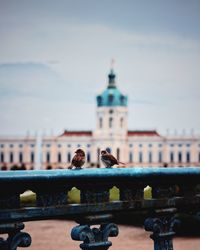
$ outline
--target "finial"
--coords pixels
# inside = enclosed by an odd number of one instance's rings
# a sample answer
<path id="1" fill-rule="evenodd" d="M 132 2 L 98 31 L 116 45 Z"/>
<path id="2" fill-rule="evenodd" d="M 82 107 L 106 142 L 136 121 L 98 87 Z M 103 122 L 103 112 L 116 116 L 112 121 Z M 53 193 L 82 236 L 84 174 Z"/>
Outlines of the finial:
<path id="1" fill-rule="evenodd" d="M 111 65 L 110 74 L 108 76 L 109 80 L 108 84 L 108 88 L 115 88 L 116 87 L 115 82 L 115 78 L 114 69 L 113 71 L 115 60 L 113 59 L 111 59 Z"/>
<path id="2" fill-rule="evenodd" d="M 114 69 L 115 59 L 112 58 L 111 61 L 111 66 L 110 67 L 112 71 Z"/>

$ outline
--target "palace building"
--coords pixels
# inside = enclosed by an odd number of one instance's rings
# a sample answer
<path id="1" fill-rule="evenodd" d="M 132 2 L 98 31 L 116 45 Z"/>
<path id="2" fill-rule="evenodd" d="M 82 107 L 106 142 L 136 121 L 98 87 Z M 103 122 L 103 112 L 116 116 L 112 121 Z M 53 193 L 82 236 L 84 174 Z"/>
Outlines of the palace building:
<path id="1" fill-rule="evenodd" d="M 148 166 L 152 167 L 165 166 L 200 166 L 200 137 L 193 135 L 171 135 L 163 136 L 155 130 L 129 130 L 128 125 L 128 97 L 120 91 L 116 83 L 116 76 L 112 68 L 108 76 L 107 88 L 100 94 L 96 98 L 96 127 L 94 131 L 75 131 L 67 130 L 57 136 L 43 136 L 40 145 L 38 145 L 36 137 L 29 136 L 17 138 L 10 138 L 0 137 L 0 166 L 6 166 L 9 168 L 14 164 L 18 165 L 24 163 L 28 169 L 35 167 L 36 154 L 40 153 L 41 157 L 41 169 L 52 168 L 64 168 L 69 165 L 76 149 L 81 147 L 86 153 L 86 167 L 101 167 L 100 156 L 100 150 L 105 149 L 113 154 L 116 158 L 130 167 L 139 166 L 145 167 Z"/>

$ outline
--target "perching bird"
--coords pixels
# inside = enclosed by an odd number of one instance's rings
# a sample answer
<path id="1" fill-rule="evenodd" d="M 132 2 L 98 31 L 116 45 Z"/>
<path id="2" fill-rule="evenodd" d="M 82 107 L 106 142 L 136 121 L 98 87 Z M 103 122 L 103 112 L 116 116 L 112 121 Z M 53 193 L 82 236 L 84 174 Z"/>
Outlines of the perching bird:
<path id="1" fill-rule="evenodd" d="M 109 153 L 105 150 L 102 150 L 101 153 L 101 159 L 106 168 L 112 168 L 113 165 L 117 165 L 121 164 L 126 165 L 123 163 L 118 161 L 113 155 Z"/>
<path id="2" fill-rule="evenodd" d="M 85 152 L 81 149 L 77 149 L 75 152 L 75 156 L 73 158 L 71 162 L 71 164 L 68 168 L 68 169 L 72 169 L 74 167 L 77 169 L 82 169 L 80 168 L 84 165 L 85 161 Z"/>

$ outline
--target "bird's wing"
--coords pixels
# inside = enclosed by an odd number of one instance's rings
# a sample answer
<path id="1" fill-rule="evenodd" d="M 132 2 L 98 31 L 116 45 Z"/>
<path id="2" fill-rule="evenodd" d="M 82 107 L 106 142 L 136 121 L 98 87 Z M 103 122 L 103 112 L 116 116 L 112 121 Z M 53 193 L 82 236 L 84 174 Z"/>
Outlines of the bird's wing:
<path id="1" fill-rule="evenodd" d="M 111 154 L 106 154 L 108 155 L 104 155 L 105 162 L 106 161 L 110 161 L 114 166 L 114 164 L 118 164 L 118 162 L 116 158 Z"/>
<path id="2" fill-rule="evenodd" d="M 75 166 L 76 167 L 82 166 L 83 165 L 85 161 L 85 157 L 84 157 L 80 155 L 75 155 L 72 160 L 71 165 Z"/>

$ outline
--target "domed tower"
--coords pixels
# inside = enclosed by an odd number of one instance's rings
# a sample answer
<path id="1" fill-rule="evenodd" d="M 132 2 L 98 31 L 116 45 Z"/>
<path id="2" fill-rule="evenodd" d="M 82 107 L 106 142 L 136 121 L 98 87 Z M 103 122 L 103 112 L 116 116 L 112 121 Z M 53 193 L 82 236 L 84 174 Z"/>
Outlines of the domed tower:
<path id="1" fill-rule="evenodd" d="M 98 143 L 100 148 L 109 148 L 112 152 L 118 159 L 123 160 L 124 157 L 119 157 L 122 156 L 122 148 L 125 143 L 127 136 L 127 104 L 128 100 L 127 96 L 122 93 L 116 86 L 116 76 L 112 67 L 108 76 L 108 84 L 106 89 L 100 94 L 96 98 L 97 102 L 96 121 L 96 129 L 94 133 L 95 138 Z"/>

